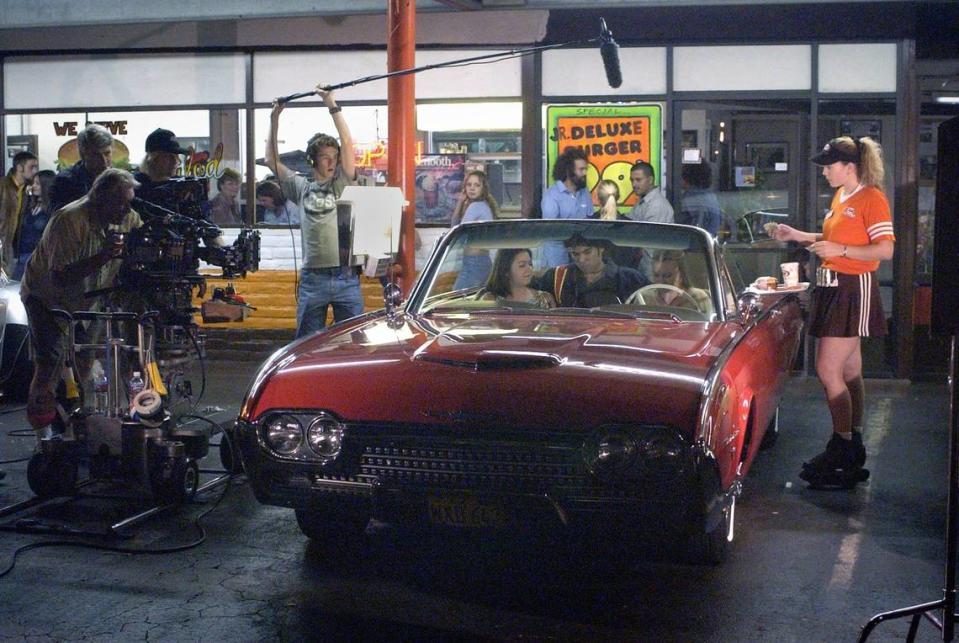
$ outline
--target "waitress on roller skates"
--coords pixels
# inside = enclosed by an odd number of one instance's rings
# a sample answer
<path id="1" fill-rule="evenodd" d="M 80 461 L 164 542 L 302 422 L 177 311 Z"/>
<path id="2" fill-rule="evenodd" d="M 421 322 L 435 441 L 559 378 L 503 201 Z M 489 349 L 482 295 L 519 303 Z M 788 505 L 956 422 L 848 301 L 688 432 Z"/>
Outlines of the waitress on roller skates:
<path id="1" fill-rule="evenodd" d="M 880 144 L 869 138 L 854 139 L 846 136 L 830 140 L 811 161 L 822 167 L 822 174 L 836 191 L 824 221 L 822 234 L 800 231 L 787 225 L 779 225 L 772 234 L 777 240 L 798 242 L 805 245 L 821 259 L 812 296 L 810 335 L 817 338 L 816 365 L 817 374 L 824 387 L 832 420 L 833 433 L 823 452 L 804 464 L 800 477 L 815 487 L 850 487 L 868 478 L 868 470 L 862 468 L 867 457 L 863 443 L 864 390 L 860 338 L 884 336 L 886 332 L 876 273 L 880 261 L 892 259 L 895 240 L 889 204 L 882 190 L 884 169 Z"/>

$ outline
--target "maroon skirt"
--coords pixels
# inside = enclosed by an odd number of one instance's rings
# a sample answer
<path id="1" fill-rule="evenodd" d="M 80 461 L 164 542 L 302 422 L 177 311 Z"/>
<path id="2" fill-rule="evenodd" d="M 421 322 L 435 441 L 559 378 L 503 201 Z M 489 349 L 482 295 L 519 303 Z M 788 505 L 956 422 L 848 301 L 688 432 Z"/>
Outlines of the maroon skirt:
<path id="1" fill-rule="evenodd" d="M 809 334 L 815 337 L 880 337 L 886 335 L 886 325 L 876 276 L 874 271 L 860 275 L 850 275 L 836 272 L 837 286 L 816 286 L 812 292 Z"/>

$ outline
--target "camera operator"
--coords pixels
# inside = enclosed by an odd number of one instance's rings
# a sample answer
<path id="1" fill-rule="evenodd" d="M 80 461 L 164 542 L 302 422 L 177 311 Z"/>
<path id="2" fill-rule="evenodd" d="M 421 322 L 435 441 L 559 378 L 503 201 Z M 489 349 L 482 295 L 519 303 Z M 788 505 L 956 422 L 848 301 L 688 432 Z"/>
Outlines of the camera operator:
<path id="1" fill-rule="evenodd" d="M 50 201 L 50 212 L 55 212 L 66 205 L 86 195 L 91 188 L 94 181 L 101 172 L 112 166 L 112 150 L 113 138 L 110 132 L 104 126 L 90 123 L 77 136 L 78 151 L 81 160 L 69 168 L 60 172 L 51 186 Z"/>
<path id="2" fill-rule="evenodd" d="M 296 336 L 301 337 L 324 328 L 328 309 L 332 303 L 334 320 L 340 321 L 363 313 L 363 300 L 357 271 L 349 265 L 350 240 L 340 235 L 337 212 L 337 201 L 346 185 L 355 182 L 356 174 L 353 141 L 341 108 L 336 103 L 331 92 L 318 85 L 317 92 L 329 110 L 341 142 L 326 134 L 316 133 L 308 143 L 306 153 L 314 172 L 310 180 L 297 175 L 279 160 L 277 137 L 282 104 L 274 103 L 266 152 L 267 163 L 279 181 L 284 195 L 298 206 L 301 213 L 301 232 L 303 259 L 298 295 Z"/>
<path id="3" fill-rule="evenodd" d="M 136 191 L 136 196 L 147 201 L 153 202 L 172 210 L 177 210 L 177 203 L 169 201 L 170 192 L 161 190 L 162 184 L 174 176 L 180 164 L 179 155 L 190 154 L 190 150 L 182 147 L 172 131 L 158 128 L 148 136 L 145 143 L 146 155 L 134 177 L 141 185 Z"/>
<path id="4" fill-rule="evenodd" d="M 27 264 L 21 286 L 21 295 L 27 312 L 35 361 L 35 366 L 27 407 L 27 418 L 38 434 L 54 420 L 56 408 L 55 393 L 67 353 L 68 330 L 63 319 L 54 316 L 51 311 L 57 309 L 73 312 L 100 308 L 100 302 L 85 295 L 89 292 L 111 287 L 120 267 L 125 234 L 143 224 L 139 215 L 131 210 L 130 203 L 139 184 L 129 172 L 110 167 L 98 175 L 87 195 L 73 202 L 55 213 Z"/>

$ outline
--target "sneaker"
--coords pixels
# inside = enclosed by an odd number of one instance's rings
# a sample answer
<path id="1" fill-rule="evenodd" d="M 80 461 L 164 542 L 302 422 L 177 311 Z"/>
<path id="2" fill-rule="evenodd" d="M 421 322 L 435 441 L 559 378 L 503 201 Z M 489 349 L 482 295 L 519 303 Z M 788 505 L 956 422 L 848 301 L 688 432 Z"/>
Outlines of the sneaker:
<path id="1" fill-rule="evenodd" d="M 810 470 L 829 471 L 861 468 L 860 460 L 861 436 L 859 448 L 850 440 L 845 440 L 834 432 L 824 451 L 807 462 L 803 462 L 803 470 Z M 862 461 L 865 461 L 864 449 L 861 454 Z"/>

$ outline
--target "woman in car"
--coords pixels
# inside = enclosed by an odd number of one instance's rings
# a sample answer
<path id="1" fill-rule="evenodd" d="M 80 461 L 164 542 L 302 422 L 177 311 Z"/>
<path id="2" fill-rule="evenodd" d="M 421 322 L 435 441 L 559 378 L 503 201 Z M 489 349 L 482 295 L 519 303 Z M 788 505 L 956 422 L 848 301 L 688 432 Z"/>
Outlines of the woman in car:
<path id="1" fill-rule="evenodd" d="M 475 221 L 493 221 L 498 213 L 498 205 L 490 194 L 487 176 L 483 171 L 471 171 L 466 175 L 463 191 L 452 214 L 451 222 L 452 226 Z M 482 285 L 490 275 L 491 263 L 488 250 L 465 247 L 462 268 L 454 285 L 455 290 Z"/>
<path id="2" fill-rule="evenodd" d="M 498 251 L 488 280 L 482 298 L 506 302 L 520 302 L 543 308 L 551 308 L 556 306 L 556 302 L 552 295 L 546 292 L 529 287 L 533 277 L 532 255 L 530 249 L 502 249 Z"/>
<path id="3" fill-rule="evenodd" d="M 703 289 L 691 287 L 684 268 L 682 260 L 684 253 L 680 251 L 660 250 L 653 253 L 652 264 L 653 284 L 641 295 L 645 304 L 689 309 L 704 313 L 708 313 L 711 307 L 709 293 Z M 663 287 L 654 287 L 660 283 Z"/>

